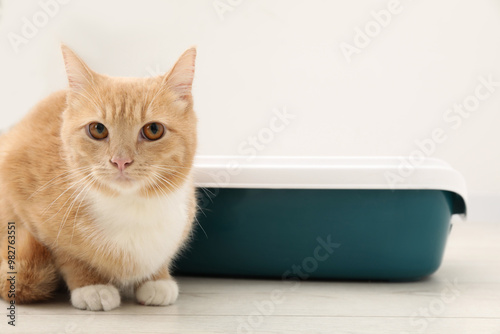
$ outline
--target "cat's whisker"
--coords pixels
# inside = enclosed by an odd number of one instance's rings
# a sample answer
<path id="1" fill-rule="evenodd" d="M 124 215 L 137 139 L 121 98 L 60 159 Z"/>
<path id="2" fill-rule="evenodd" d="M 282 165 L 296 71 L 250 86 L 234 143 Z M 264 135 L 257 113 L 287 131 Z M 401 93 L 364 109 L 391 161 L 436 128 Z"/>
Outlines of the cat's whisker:
<path id="1" fill-rule="evenodd" d="M 153 183 L 153 189 L 155 192 L 157 197 L 159 198 L 161 197 L 159 192 L 157 191 L 160 190 L 160 189 L 157 183 L 155 183 L 157 182 Z"/>
<path id="2" fill-rule="evenodd" d="M 168 184 L 164 185 L 163 182 L 165 182 L 165 179 L 158 173 L 154 171 L 151 171 L 152 174 L 155 178 L 155 183 L 152 184 L 155 186 L 157 186 L 158 181 L 162 181 L 160 183 L 165 186 L 166 186 L 169 191 L 171 190 L 170 188 L 170 184 Z"/>
<path id="3" fill-rule="evenodd" d="M 160 171 L 165 172 L 165 171 L 169 173 L 171 176 L 179 178 L 183 181 L 185 182 L 189 180 L 187 176 L 186 178 L 186 175 L 182 173 L 177 173 L 177 171 L 173 170 L 167 170 L 159 168 L 153 168 L 153 170 L 149 172 L 153 172 L 161 175 Z"/>
<path id="4" fill-rule="evenodd" d="M 199 189 L 201 189 L 204 193 L 207 198 L 209 198 L 210 202 L 213 203 L 213 202 L 212 198 L 216 196 L 216 195 L 206 188 L 202 187 L 199 187 Z"/>
<path id="5" fill-rule="evenodd" d="M 151 168 L 152 166 L 155 170 L 159 171 L 163 171 L 168 173 L 174 176 L 178 177 L 182 177 L 182 179 L 186 181 L 190 176 L 190 174 L 187 174 L 181 171 L 171 168 L 167 168 L 155 165 L 150 165 Z"/>
<path id="6" fill-rule="evenodd" d="M 208 240 L 208 235 L 203 227 L 196 216 L 195 214 L 194 218 L 197 224 L 201 229 L 205 235 Z"/>
<path id="7" fill-rule="evenodd" d="M 92 186 L 97 180 L 96 178 L 92 177 L 91 176 L 90 180 L 75 198 L 72 203 L 71 207 L 73 207 L 73 203 L 77 203 L 75 202 L 77 201 L 79 196 L 85 191 L 85 193 L 80 202 L 75 214 L 74 221 L 76 222 L 79 210 L 85 197 Z"/>
<path id="8" fill-rule="evenodd" d="M 183 181 L 189 181 L 190 179 L 188 175 L 184 174 L 174 170 L 170 171 L 161 170 L 161 171 L 166 172 L 171 176 L 176 178 L 180 178 Z"/>
<path id="9" fill-rule="evenodd" d="M 70 186 L 63 192 L 43 211 L 41 215 L 43 216 L 56 201 L 68 191 L 74 187 L 77 186 L 79 187 L 86 182 L 87 179 L 93 175 L 89 174 L 88 175 L 84 177 Z M 53 215 L 43 222 L 44 223 L 51 219 L 61 211 L 62 209 L 77 190 L 75 190 L 72 195 L 68 198 L 57 212 Z"/>
<path id="10" fill-rule="evenodd" d="M 198 186 L 197 188 L 199 188 L 202 190 L 212 203 L 213 203 L 213 197 L 217 196 L 207 188 Z M 160 170 L 177 173 L 181 173 L 182 175 L 186 175 L 179 171 L 171 169 L 171 168 L 160 167 L 157 165 L 150 165 L 153 166 Z M 206 216 L 206 215 L 203 209 L 197 204 L 196 205 L 201 213 Z M 186 177 L 184 177 L 184 180 L 186 180 Z"/>
<path id="11" fill-rule="evenodd" d="M 208 240 L 208 235 L 196 216 L 195 214 L 194 218 L 199 227 L 201 228 L 205 235 Z M 155 173 L 155 174 L 159 180 L 165 182 L 170 185 L 171 183 L 159 174 Z M 200 212 L 206 216 L 201 207 L 196 203 L 196 207 L 198 208 Z M 164 194 L 166 198 L 168 198 L 167 194 L 160 188 L 159 190 Z"/>
<path id="12" fill-rule="evenodd" d="M 74 205 L 74 204 L 82 192 L 85 188 L 85 184 L 83 183 L 74 192 L 78 191 L 78 195 L 74 197 L 73 198 L 73 194 L 70 196 L 71 200 L 70 204 L 68 205 L 60 223 L 58 232 L 55 241 L 56 244 L 57 242 L 71 211 Z"/>
<path id="13" fill-rule="evenodd" d="M 155 167 L 158 170 L 167 171 L 165 172 L 180 174 L 184 176 L 184 177 L 181 178 L 185 181 L 187 181 L 188 180 L 187 175 L 183 173 L 180 171 L 169 168 L 162 167 L 158 167 L 158 165 L 151 165 L 151 167 Z M 208 189 L 208 188 L 197 185 L 197 188 L 201 189 L 210 200 L 213 203 L 212 198 L 215 197 L 215 194 Z"/>
<path id="14" fill-rule="evenodd" d="M 163 197 L 163 198 L 167 200 L 167 202 L 172 203 L 170 196 L 165 192 L 166 191 L 159 186 L 162 185 L 166 187 L 169 191 L 172 191 L 168 185 L 166 185 L 162 184 L 162 180 L 160 179 L 158 179 L 162 176 L 154 172 L 153 176 L 154 174 L 155 178 L 157 178 L 153 185 L 156 192 L 157 189 Z M 160 197 L 159 193 L 158 196 Z"/>
<path id="15" fill-rule="evenodd" d="M 96 177 L 95 179 L 94 177 L 91 182 L 87 185 L 87 189 L 79 204 L 77 208 L 73 222 L 73 226 L 72 233 L 70 241 L 70 243 L 72 243 L 74 235 L 77 219 L 80 208 L 88 193 L 92 187 L 97 181 Z"/>
<path id="16" fill-rule="evenodd" d="M 163 165 L 153 164 L 148 166 L 163 167 L 175 168 L 184 169 L 192 169 L 192 167 L 188 167 L 175 165 Z"/>
<path id="17" fill-rule="evenodd" d="M 165 182 L 169 185 L 171 185 L 171 183 L 166 179 L 159 174 L 155 172 L 153 172 L 160 182 Z M 205 235 L 208 240 L 208 236 L 205 230 L 195 215 L 194 218 L 196 222 L 201 229 Z M 168 198 L 168 197 L 162 189 L 159 189 L 166 195 L 164 196 Z M 197 207 L 202 211 L 201 207 L 200 207 L 196 204 Z"/>
<path id="18" fill-rule="evenodd" d="M 167 165 L 152 165 L 150 166 L 154 166 L 158 168 L 163 167 L 169 168 L 184 169 L 193 169 L 193 172 L 196 173 L 203 173 L 210 176 L 215 177 L 216 175 L 212 173 L 204 171 L 190 167 L 175 166 Z"/>
<path id="19" fill-rule="evenodd" d="M 40 187 L 27 198 L 28 200 L 30 199 L 37 194 L 47 188 L 54 182 L 59 181 L 63 181 L 68 180 L 72 178 L 77 177 L 76 172 L 84 172 L 91 169 L 93 167 L 82 167 L 64 172 L 53 178 L 49 181 Z M 75 175 L 70 175 L 73 173 Z"/>
<path id="20" fill-rule="evenodd" d="M 199 185 L 195 185 L 195 186 L 203 191 L 204 191 L 205 194 L 212 202 L 212 198 L 216 195 L 212 192 L 206 187 L 204 187 Z M 169 169 L 161 168 L 157 168 L 164 171 L 178 173 L 176 174 L 186 175 L 179 171 Z M 184 176 L 185 177 L 182 177 L 183 180 L 187 182 L 188 178 Z M 209 194 L 206 193 L 208 192 Z"/>
<path id="21" fill-rule="evenodd" d="M 175 185 L 169 180 L 162 176 L 161 174 L 157 173 L 157 177 L 168 185 L 167 189 L 170 191 L 173 191 L 171 190 L 175 189 Z"/>
<path id="22" fill-rule="evenodd" d="M 42 209 L 41 215 L 44 216 L 47 211 L 48 211 L 55 202 L 67 192 L 75 186 L 79 184 L 82 181 L 78 180 L 80 181 L 74 182 L 69 186 L 64 191 L 60 193 L 58 197 L 51 202 L 43 211 Z"/>
<path id="23" fill-rule="evenodd" d="M 216 196 L 214 192 L 213 194 L 213 192 L 208 189 L 210 188 L 204 187 L 198 187 L 198 188 L 203 190 L 207 196 L 211 196 L 214 197 Z"/>
<path id="24" fill-rule="evenodd" d="M 85 181 L 81 183 L 64 203 L 61 207 L 61 209 L 66 206 L 66 204 L 71 198 L 71 202 L 68 206 L 62 219 L 55 242 L 57 242 L 57 241 L 69 215 L 76 201 L 81 194 L 82 192 L 88 184 L 86 185 L 84 184 L 88 181 L 86 179 Z M 75 193 L 77 193 L 78 191 L 78 195 L 75 197 L 73 197 Z M 92 177 L 91 173 L 88 176 Z"/>

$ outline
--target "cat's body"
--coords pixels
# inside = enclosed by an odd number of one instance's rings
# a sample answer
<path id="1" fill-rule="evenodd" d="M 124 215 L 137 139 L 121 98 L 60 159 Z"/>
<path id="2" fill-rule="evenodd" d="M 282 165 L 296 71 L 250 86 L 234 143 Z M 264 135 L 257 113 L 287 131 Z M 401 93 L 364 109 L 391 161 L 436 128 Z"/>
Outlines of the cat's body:
<path id="1" fill-rule="evenodd" d="M 196 144 L 196 117 L 192 108 L 191 85 L 193 76 L 195 51 L 190 48 L 166 77 L 143 79 L 111 78 L 95 74 L 67 48 L 63 48 L 71 89 L 53 94 L 40 103 L 19 123 L 0 138 L 0 244 L 2 255 L 0 270 L 0 294 L 5 300 L 14 299 L 18 302 L 29 302 L 50 298 L 61 276 L 71 291 L 72 302 L 75 307 L 94 310 L 109 310 L 120 304 L 118 288 L 133 285 L 139 303 L 151 305 L 168 305 L 177 299 L 178 288 L 168 272 L 171 261 L 188 238 L 196 210 L 195 192 L 191 175 L 191 170 Z M 9 297 L 9 287 L 6 281 L 8 269 L 8 245 L 7 222 L 16 222 L 16 298 Z"/>

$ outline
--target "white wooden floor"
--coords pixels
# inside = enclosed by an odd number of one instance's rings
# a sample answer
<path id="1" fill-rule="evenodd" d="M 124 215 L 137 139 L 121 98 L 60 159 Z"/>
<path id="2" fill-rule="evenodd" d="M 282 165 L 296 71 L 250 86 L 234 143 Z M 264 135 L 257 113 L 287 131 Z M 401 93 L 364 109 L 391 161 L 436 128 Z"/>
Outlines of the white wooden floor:
<path id="1" fill-rule="evenodd" d="M 0 300 L 0 333 L 191 333 L 195 332 L 214 333 L 441 333 L 500 334 L 500 223 L 490 224 L 458 221 L 455 225 L 448 243 L 445 259 L 439 271 L 428 280 L 412 283 L 302 282 L 295 291 L 291 291 L 289 285 L 280 281 L 202 278 L 179 278 L 181 293 L 176 305 L 166 307 L 148 307 L 137 305 L 132 301 L 126 301 L 121 308 L 107 313 L 95 313 L 73 309 L 68 301 L 68 296 L 61 296 L 54 302 L 36 305 L 18 307 L 16 328 L 7 325 L 7 304 Z M 279 291 L 284 293 L 280 298 Z"/>

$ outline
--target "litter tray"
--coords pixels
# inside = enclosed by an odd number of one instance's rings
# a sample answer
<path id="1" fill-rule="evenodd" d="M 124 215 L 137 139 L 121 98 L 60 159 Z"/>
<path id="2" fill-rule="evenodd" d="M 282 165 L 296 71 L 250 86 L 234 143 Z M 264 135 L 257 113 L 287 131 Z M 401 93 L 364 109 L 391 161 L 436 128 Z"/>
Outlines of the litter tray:
<path id="1" fill-rule="evenodd" d="M 463 177 L 446 163 L 435 158 L 411 162 L 402 158 L 370 158 L 256 157 L 252 158 L 212 156 L 198 156 L 195 165 L 195 176 L 198 187 L 200 212 L 192 241 L 175 263 L 176 274 L 242 277 L 261 277 L 287 279 L 333 279 L 406 281 L 419 279 L 435 272 L 440 266 L 451 225 L 451 217 L 455 214 L 466 214 L 466 189 Z"/>

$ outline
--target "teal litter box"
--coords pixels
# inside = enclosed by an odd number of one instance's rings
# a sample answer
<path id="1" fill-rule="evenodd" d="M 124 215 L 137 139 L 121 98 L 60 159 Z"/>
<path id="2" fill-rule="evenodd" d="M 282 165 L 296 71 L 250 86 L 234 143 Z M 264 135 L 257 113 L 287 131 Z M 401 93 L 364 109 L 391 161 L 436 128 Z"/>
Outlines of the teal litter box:
<path id="1" fill-rule="evenodd" d="M 451 225 L 451 217 L 455 214 L 466 214 L 466 189 L 463 177 L 446 163 L 436 159 L 424 159 L 413 164 L 402 158 L 373 158 L 259 157 L 249 158 L 235 157 L 199 156 L 195 164 L 195 176 L 198 187 L 200 210 L 192 242 L 176 261 L 176 274 L 240 277 L 258 277 L 288 279 L 328 279 L 405 281 L 421 279 L 435 272 L 440 266 Z"/>

